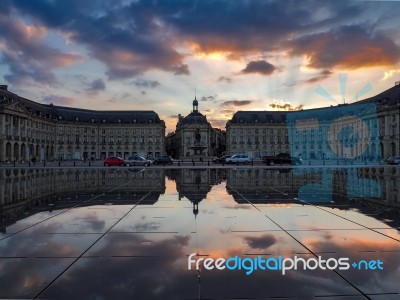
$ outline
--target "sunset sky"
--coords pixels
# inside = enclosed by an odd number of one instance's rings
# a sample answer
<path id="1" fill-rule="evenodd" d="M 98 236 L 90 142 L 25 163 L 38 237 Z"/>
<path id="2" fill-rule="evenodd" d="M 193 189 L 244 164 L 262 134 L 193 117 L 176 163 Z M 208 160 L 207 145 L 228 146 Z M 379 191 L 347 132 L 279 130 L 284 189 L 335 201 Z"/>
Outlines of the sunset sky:
<path id="1" fill-rule="evenodd" d="M 222 128 L 236 110 L 273 110 L 298 107 L 309 108 L 333 105 L 343 102 L 340 84 L 346 83 L 345 102 L 351 102 L 355 95 L 360 99 L 372 96 L 393 86 L 400 78 L 400 1 L 314 1 L 198 0 L 141 1 L 137 0 L 94 1 L 70 0 L 0 0 L 0 83 L 8 85 L 10 91 L 37 102 L 101 110 L 155 110 L 166 123 L 168 132 L 174 130 L 178 114 L 189 114 L 196 87 L 200 110 L 214 126 Z M 323 90 L 330 94 L 332 98 L 321 96 Z"/>

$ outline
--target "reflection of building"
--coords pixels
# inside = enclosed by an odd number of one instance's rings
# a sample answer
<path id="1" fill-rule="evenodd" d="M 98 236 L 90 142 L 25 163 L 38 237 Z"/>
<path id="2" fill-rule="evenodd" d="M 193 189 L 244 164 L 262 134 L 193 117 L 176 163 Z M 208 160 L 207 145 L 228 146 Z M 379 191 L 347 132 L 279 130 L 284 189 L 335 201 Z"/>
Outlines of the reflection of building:
<path id="1" fill-rule="evenodd" d="M 312 169 L 283 169 L 279 170 L 253 169 L 234 170 L 230 169 L 227 174 L 227 191 L 231 194 L 238 203 L 248 203 L 247 199 L 253 203 L 280 203 L 285 202 L 296 203 L 300 200 L 313 203 L 332 205 L 348 204 L 350 200 L 359 199 L 370 199 L 381 202 L 382 204 L 399 205 L 399 194 L 396 189 L 400 184 L 400 177 L 396 172 L 397 168 L 377 168 L 320 169 L 318 168 Z"/>
<path id="2" fill-rule="evenodd" d="M 154 111 L 97 111 L 42 104 L 22 98 L 8 91 L 6 86 L 0 86 L 0 126 L 1 130 L 0 143 L 0 161 L 28 160 L 34 157 L 41 160 L 64 159 L 100 158 L 113 155 L 124 157 L 136 154 L 152 157 L 165 154 L 165 124 Z"/>
<path id="3" fill-rule="evenodd" d="M 295 112 L 257 111 L 240 111 L 234 114 L 232 118 L 226 125 L 227 133 L 227 154 L 247 153 L 256 158 L 265 155 L 274 155 L 280 152 L 286 152 L 307 159 L 332 158 L 353 158 L 365 160 L 378 160 L 393 155 L 399 155 L 400 125 L 400 82 L 396 82 L 395 86 L 373 97 L 350 104 L 344 104 L 332 107 L 307 110 Z"/>
<path id="4" fill-rule="evenodd" d="M 193 213 L 197 216 L 198 210 L 198 205 L 202 200 L 206 198 L 212 187 L 213 186 L 219 183 L 226 178 L 226 170 L 220 169 L 188 169 L 173 169 L 169 170 L 167 174 L 172 180 L 176 181 L 176 188 L 179 194 L 179 199 L 186 198 L 193 203 Z"/>
<path id="5" fill-rule="evenodd" d="M 185 117 L 180 115 L 176 127 L 176 131 L 167 136 L 167 152 L 174 157 L 203 156 L 208 156 L 221 154 L 225 149 L 225 132 L 219 129 L 212 128 L 211 124 L 207 120 L 206 116 L 200 113 L 198 109 L 198 102 L 196 98 L 193 102 L 193 109 L 191 113 Z"/>
<path id="6" fill-rule="evenodd" d="M 123 204 L 154 204 L 165 191 L 165 171 L 161 169 L 128 169 L 121 172 L 106 170 L 86 169 L 82 170 L 66 169 L 55 170 L 51 169 L 0 169 L 0 226 L 3 221 L 15 221 L 23 214 L 31 214 L 41 211 L 69 208 L 77 205 L 81 206 L 98 205 L 109 203 L 116 205 Z M 100 197 L 94 196 L 103 195 Z"/>
<path id="7" fill-rule="evenodd" d="M 298 189 L 308 183 L 318 183 L 321 179 L 321 174 L 315 173 L 304 174 L 303 176 L 297 176 L 294 174 L 292 169 L 270 170 L 262 169 L 240 169 L 236 170 L 230 170 L 227 174 L 227 190 L 234 198 L 237 203 L 248 203 L 247 199 L 253 203 L 276 203 L 293 202 L 298 196 Z M 245 200 L 242 196 L 246 198 Z"/>

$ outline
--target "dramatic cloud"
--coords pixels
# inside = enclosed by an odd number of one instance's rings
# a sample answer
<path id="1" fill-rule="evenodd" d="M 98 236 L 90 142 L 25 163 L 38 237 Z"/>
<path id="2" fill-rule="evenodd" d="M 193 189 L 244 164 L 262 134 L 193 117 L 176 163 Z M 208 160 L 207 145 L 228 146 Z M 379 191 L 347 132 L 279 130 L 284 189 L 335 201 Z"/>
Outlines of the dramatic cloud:
<path id="1" fill-rule="evenodd" d="M 273 73 L 276 68 L 271 64 L 265 61 L 261 60 L 259 61 L 252 61 L 247 64 L 246 68 L 244 68 L 241 72 L 245 74 L 252 73 L 257 73 L 263 75 L 269 75 Z"/>
<path id="2" fill-rule="evenodd" d="M 280 104 L 274 103 L 268 105 L 271 106 L 269 107 L 276 109 L 278 109 L 286 111 L 297 111 L 302 109 L 303 107 L 303 105 L 293 106 L 289 103 Z"/>
<path id="3" fill-rule="evenodd" d="M 254 101 L 250 100 L 229 100 L 231 101 L 226 101 L 221 104 L 221 106 L 245 106 L 250 104 Z"/>
<path id="4" fill-rule="evenodd" d="M 290 38 L 293 34 L 297 35 L 303 31 L 313 28 L 318 28 L 334 23 L 340 24 L 347 20 L 354 20 L 362 11 L 362 5 L 340 1 L 307 1 L 198 1 L 195 5 L 189 1 L 177 1 L 173 3 L 166 1 L 158 1 L 156 9 L 164 16 L 163 20 L 177 28 L 182 36 L 191 42 L 195 51 L 202 53 L 225 52 L 232 59 L 239 59 L 243 54 L 255 53 L 277 49 L 275 47 Z M 321 13 L 316 17 L 316 6 L 320 7 Z M 326 15 L 325 11 L 331 12 Z"/>
<path id="5" fill-rule="evenodd" d="M 133 81 L 133 83 L 136 87 L 151 88 L 155 88 L 159 86 L 161 84 L 157 81 L 155 81 L 140 79 L 136 79 L 138 80 Z"/>
<path id="6" fill-rule="evenodd" d="M 30 84 L 34 82 L 42 84 L 57 85 L 58 81 L 52 71 L 57 68 L 63 68 L 81 61 L 81 56 L 73 53 L 65 53 L 59 50 L 45 45 L 43 40 L 48 31 L 43 27 L 35 25 L 27 25 L 20 21 L 16 21 L 12 18 L 0 14 L 0 50 L 3 54 L 0 58 L 0 63 L 7 65 L 10 73 L 3 76 L 7 81 L 16 85 Z"/>
<path id="7" fill-rule="evenodd" d="M 379 66 L 392 66 L 398 63 L 400 59 L 400 47 L 386 35 L 358 25 L 342 26 L 331 31 L 307 35 L 301 37 L 293 40 L 288 43 L 291 55 L 305 55 L 308 60 L 308 66 L 314 68 L 319 68 L 328 69 L 336 67 L 351 69 L 356 69 L 364 67 Z"/>

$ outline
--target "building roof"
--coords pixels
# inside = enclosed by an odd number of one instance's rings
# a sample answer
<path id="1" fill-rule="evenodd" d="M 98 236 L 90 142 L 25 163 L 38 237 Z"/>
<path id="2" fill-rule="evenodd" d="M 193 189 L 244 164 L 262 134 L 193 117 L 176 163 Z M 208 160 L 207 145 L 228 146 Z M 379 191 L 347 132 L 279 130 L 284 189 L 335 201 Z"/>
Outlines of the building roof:
<path id="1" fill-rule="evenodd" d="M 2 102 L 2 106 L 6 106 L 12 102 L 17 101 L 28 111 L 33 114 L 59 120 L 99 123 L 137 123 L 141 124 L 154 123 L 163 123 L 156 112 L 150 110 L 142 111 L 144 110 L 118 111 L 107 111 L 93 110 L 61 106 L 50 104 L 42 104 L 19 96 L 4 90 L 0 90 L 0 101 Z"/>
<path id="2" fill-rule="evenodd" d="M 237 111 L 233 116 L 229 123 L 284 123 L 286 120 L 286 116 L 287 112 L 285 111 Z"/>

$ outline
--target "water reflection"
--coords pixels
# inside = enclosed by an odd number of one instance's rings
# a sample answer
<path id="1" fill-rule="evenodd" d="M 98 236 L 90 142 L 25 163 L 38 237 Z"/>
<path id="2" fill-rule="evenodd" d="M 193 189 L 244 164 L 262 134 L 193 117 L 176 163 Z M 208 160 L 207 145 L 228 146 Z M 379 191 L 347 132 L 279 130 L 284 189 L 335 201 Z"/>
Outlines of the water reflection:
<path id="1" fill-rule="evenodd" d="M 117 299 L 138 298 L 142 299 L 245 298 L 286 297 L 307 299 L 312 297 L 364 299 L 399 299 L 399 289 L 396 278 L 400 276 L 400 244 L 397 187 L 399 183 L 398 168 L 370 168 L 320 169 L 201 169 L 61 170 L 0 170 L 1 213 L 0 258 L 1 298 L 30 298 L 85 299 L 110 298 Z M 385 270 L 373 271 L 346 270 L 336 272 L 328 270 L 296 270 L 284 276 L 277 271 L 258 271 L 247 277 L 243 271 L 187 270 L 187 256 L 194 252 L 206 257 L 274 257 L 278 256 L 310 258 L 318 255 L 324 258 L 379 259 L 384 262 Z"/>

